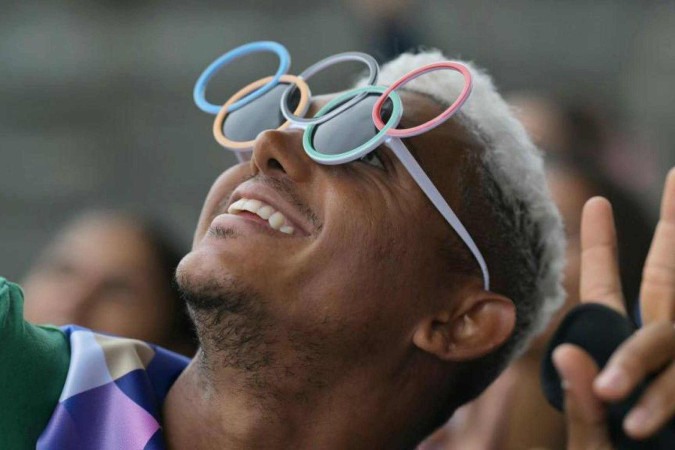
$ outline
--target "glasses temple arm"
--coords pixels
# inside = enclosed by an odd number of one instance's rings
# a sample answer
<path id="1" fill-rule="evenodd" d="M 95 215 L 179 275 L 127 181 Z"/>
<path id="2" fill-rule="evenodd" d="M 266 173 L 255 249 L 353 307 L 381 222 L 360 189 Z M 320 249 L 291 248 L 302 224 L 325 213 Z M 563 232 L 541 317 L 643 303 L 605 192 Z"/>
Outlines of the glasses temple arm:
<path id="1" fill-rule="evenodd" d="M 469 249 L 478 263 L 482 272 L 485 290 L 489 290 L 490 282 L 488 269 L 485 260 L 468 232 L 427 175 L 400 139 L 390 137 L 384 142 L 390 147 L 431 202 L 443 216 Z"/>

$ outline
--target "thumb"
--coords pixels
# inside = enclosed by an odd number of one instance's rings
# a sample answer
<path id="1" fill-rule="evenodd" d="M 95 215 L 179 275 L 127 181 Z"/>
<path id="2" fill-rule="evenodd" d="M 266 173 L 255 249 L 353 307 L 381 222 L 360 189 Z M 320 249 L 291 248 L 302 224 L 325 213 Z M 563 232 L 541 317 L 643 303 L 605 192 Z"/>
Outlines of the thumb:
<path id="1" fill-rule="evenodd" d="M 555 349 L 552 356 L 554 364 L 560 376 L 565 395 L 564 400 L 564 407 L 567 426 L 567 450 L 598 449 L 612 449 L 606 422 L 606 412 L 602 403 L 593 392 L 593 381 L 599 372 L 597 366 L 590 356 L 579 347 L 569 344 L 562 344 Z"/>

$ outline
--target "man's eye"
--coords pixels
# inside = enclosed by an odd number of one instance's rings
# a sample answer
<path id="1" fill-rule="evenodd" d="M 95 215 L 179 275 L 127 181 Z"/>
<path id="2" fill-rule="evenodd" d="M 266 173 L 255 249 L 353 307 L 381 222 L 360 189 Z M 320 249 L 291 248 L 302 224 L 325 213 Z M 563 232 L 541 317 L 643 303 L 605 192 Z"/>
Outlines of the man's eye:
<path id="1" fill-rule="evenodd" d="M 381 169 L 385 169 L 385 167 L 382 159 L 380 156 L 379 152 L 376 150 L 370 152 L 359 159 L 361 161 L 373 166 L 377 167 Z"/>

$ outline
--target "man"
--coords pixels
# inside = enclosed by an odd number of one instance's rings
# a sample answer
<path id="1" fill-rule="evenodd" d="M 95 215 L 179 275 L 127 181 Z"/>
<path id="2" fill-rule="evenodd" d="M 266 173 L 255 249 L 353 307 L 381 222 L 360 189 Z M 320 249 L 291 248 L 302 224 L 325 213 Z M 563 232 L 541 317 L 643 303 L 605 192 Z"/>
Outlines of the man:
<path id="1" fill-rule="evenodd" d="M 491 289 L 486 291 L 478 264 L 391 152 L 384 147 L 360 161 L 338 166 L 318 166 L 303 153 L 300 130 L 268 130 L 256 137 L 251 161 L 229 169 L 216 180 L 204 204 L 191 252 L 181 261 L 176 278 L 190 307 L 202 349 L 171 386 L 165 399 L 160 395 L 164 439 L 170 448 L 412 448 L 451 415 L 455 408 L 478 395 L 544 323 L 562 299 L 560 284 L 563 242 L 559 218 L 547 195 L 540 157 L 487 78 L 474 68 L 474 92 L 460 114 L 439 128 L 406 141 L 407 145 L 476 241 L 490 269 Z M 403 93 L 406 123 L 416 124 L 439 114 L 458 86 L 431 74 L 410 84 L 410 92 Z M 441 57 L 437 54 L 404 55 L 383 69 L 378 83 L 388 84 L 409 70 Z M 582 367 L 589 374 L 582 356 L 566 353 L 558 357 L 565 380 L 583 379 L 573 371 Z M 585 443 L 588 437 L 582 418 L 573 423 L 573 442 Z M 279 217 L 270 225 L 257 213 L 267 206 Z M 314 110 L 327 100 L 314 98 Z M 659 342 L 672 343 L 671 337 L 662 335 Z"/>
<path id="2" fill-rule="evenodd" d="M 301 131 L 265 131 L 256 138 L 251 163 L 234 167 L 217 179 L 206 201 L 195 235 L 193 250 L 180 264 L 177 277 L 192 311 L 202 349 L 178 384 L 192 400 L 211 433 L 201 434 L 208 443 L 233 433 L 234 442 L 247 442 L 250 448 L 278 445 L 282 448 L 314 445 L 318 448 L 409 448 L 446 419 L 454 408 L 479 393 L 536 325 L 542 322 L 543 308 L 553 309 L 563 296 L 559 285 L 562 245 L 560 221 L 546 193 L 540 157 L 492 87 L 488 78 L 475 70 L 473 92 L 459 119 L 408 141 L 422 166 L 453 207 L 485 256 L 492 279 L 492 292 L 484 291 L 479 268 L 461 242 L 390 151 L 379 151 L 377 164 L 364 162 L 329 168 L 312 162 L 302 150 Z M 418 92 L 403 93 L 407 123 L 420 123 L 440 114 L 462 83 L 444 73 L 432 73 L 409 86 Z M 261 230 L 234 214 L 221 216 L 241 198 L 259 200 L 282 212 L 299 232 L 291 238 Z M 380 82 L 388 84 L 413 68 L 441 59 L 440 53 L 404 57 L 383 68 Z M 252 413 L 267 429 L 236 430 L 232 423 L 242 420 L 241 410 Z M 501 137 L 490 127 L 481 130 L 480 118 L 509 128 Z M 172 438 L 186 418 L 168 413 L 165 419 L 178 425 L 167 433 Z M 304 418 L 299 431 L 288 427 L 295 416 Z M 206 389 L 208 401 L 195 394 Z M 226 390 L 221 403 L 211 401 Z M 270 431 L 279 427 L 282 436 Z M 326 102 L 318 99 L 315 108 Z"/>
<path id="3" fill-rule="evenodd" d="M 450 254 L 438 250 L 455 236 L 392 156 L 383 151 L 376 166 L 327 168 L 313 163 L 301 150 L 301 132 L 266 131 L 256 138 L 251 164 L 227 171 L 213 186 L 202 214 L 192 253 L 183 260 L 178 278 L 187 295 L 202 341 L 202 351 L 178 382 L 205 413 L 197 422 L 207 424 L 212 433 L 197 433 L 209 441 L 246 442 L 248 447 L 261 447 L 408 448 L 451 414 L 455 407 L 476 395 L 498 371 L 499 359 L 523 343 L 546 307 L 557 302 L 561 237 L 538 170 L 539 158 L 484 76 L 477 75 L 472 96 L 457 121 L 409 141 L 423 167 L 445 195 L 486 256 L 493 278 L 493 291 L 506 296 L 482 291 L 476 265 L 457 240 Z M 233 217 L 217 218 L 243 197 L 275 203 L 286 214 L 299 218 L 307 237 L 298 241 L 266 238 Z M 420 78 L 404 99 L 408 123 L 420 123 L 438 114 L 460 89 L 443 75 Z M 405 56 L 385 67 L 379 81 L 388 84 L 415 67 L 440 59 L 440 55 Z M 501 352 L 483 356 L 507 341 L 514 313 L 510 300 L 516 304 L 516 331 Z M 250 413 L 239 430 L 231 426 L 241 415 L 242 402 Z M 166 428 L 178 439 L 180 426 Z M 510 236 L 508 243 L 490 236 Z M 214 393 L 201 396 L 206 385 Z M 189 423 L 179 414 L 175 423 Z M 228 392 L 221 401 L 217 392 Z M 211 318 L 223 317 L 221 324 Z"/>

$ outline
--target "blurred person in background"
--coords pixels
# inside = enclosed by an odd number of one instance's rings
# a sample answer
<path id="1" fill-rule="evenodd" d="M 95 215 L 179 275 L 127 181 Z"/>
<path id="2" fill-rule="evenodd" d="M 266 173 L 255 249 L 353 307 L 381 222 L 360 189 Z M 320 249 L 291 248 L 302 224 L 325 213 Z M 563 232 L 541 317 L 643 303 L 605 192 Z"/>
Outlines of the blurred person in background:
<path id="1" fill-rule="evenodd" d="M 642 206 L 621 186 L 617 185 L 603 174 L 592 161 L 562 156 L 547 158 L 547 175 L 552 194 L 562 214 L 568 238 L 566 283 L 569 301 L 575 305 L 578 301 L 578 284 L 580 240 L 579 222 L 583 205 L 591 197 L 602 196 L 608 199 L 614 206 L 614 217 L 618 239 L 618 254 L 623 290 L 627 308 L 635 322 L 639 324 L 639 311 L 637 307 L 641 277 L 641 273 L 633 268 L 643 266 L 649 249 L 650 239 L 654 224 Z"/>
<path id="2" fill-rule="evenodd" d="M 557 99 L 554 95 L 548 95 L 533 91 L 519 91 L 509 94 L 508 99 L 518 117 L 542 150 L 549 154 L 584 160 L 582 165 L 591 170 L 590 175 L 600 174 L 602 184 L 612 184 L 622 191 L 620 196 L 644 196 L 658 177 L 658 157 L 656 151 L 645 139 L 643 130 L 633 129 L 622 123 L 609 112 L 598 105 L 586 101 Z M 653 199 L 646 198 L 642 205 L 650 205 Z"/>
<path id="3" fill-rule="evenodd" d="M 547 178 L 552 196 L 562 215 L 567 240 L 565 277 L 566 303 L 556 314 L 545 332 L 538 336 L 527 351 L 512 363 L 488 389 L 475 401 L 459 409 L 446 426 L 437 431 L 420 449 L 426 450 L 457 448 L 458 444 L 478 449 L 527 449 L 534 448 L 565 449 L 565 416 L 548 404 L 542 392 L 539 380 L 541 363 L 548 341 L 567 311 L 580 302 L 579 296 L 581 265 L 580 223 L 584 204 L 593 196 L 603 196 L 612 203 L 618 242 L 619 265 L 626 308 L 634 319 L 638 314 L 637 305 L 642 272 L 634 268 L 642 268 L 648 252 L 653 225 L 643 210 L 624 189 L 611 181 L 593 159 L 602 149 L 592 147 L 601 145 L 600 133 L 592 117 L 577 114 L 544 95 L 529 93 L 510 97 L 510 103 L 515 104 L 517 113 L 536 145 L 545 152 Z"/>
<path id="4" fill-rule="evenodd" d="M 615 126 L 602 120 L 602 114 L 594 113 L 591 107 L 578 103 L 566 104 L 549 96 L 535 92 L 518 92 L 507 96 L 507 100 L 537 146 L 544 151 L 550 188 L 555 201 L 562 214 L 568 239 L 568 272 L 576 266 L 573 261 L 578 261 L 579 241 L 579 226 L 583 204 L 588 199 L 597 195 L 607 198 L 615 207 L 614 215 L 619 243 L 620 273 L 628 310 L 636 313 L 634 306 L 638 297 L 641 274 L 632 268 L 643 266 L 649 247 L 653 223 L 643 204 L 638 203 L 629 185 L 620 183 L 609 173 L 606 161 L 613 153 L 608 137 Z M 575 304 L 578 292 L 578 285 L 567 285 L 568 298 Z M 567 283 L 574 283 L 578 278 L 578 271 L 567 273 Z"/>
<path id="5" fill-rule="evenodd" d="M 532 91 L 526 91 L 507 94 L 506 99 L 521 122 L 537 146 L 548 154 L 566 154 L 579 155 L 584 154 L 588 158 L 600 151 L 600 142 L 597 133 L 592 133 L 593 141 L 589 143 L 579 133 L 581 127 L 575 127 L 570 112 L 561 102 L 546 94 Z"/>
<path id="6" fill-rule="evenodd" d="M 191 323 L 173 281 L 175 269 L 183 254 L 175 243 L 158 224 L 131 213 L 111 210 L 89 210 L 78 215 L 62 229 L 40 255 L 23 282 L 26 297 L 25 316 L 31 322 L 59 325 L 75 324 L 105 333 L 147 341 L 190 356 L 196 351 L 196 341 Z"/>

